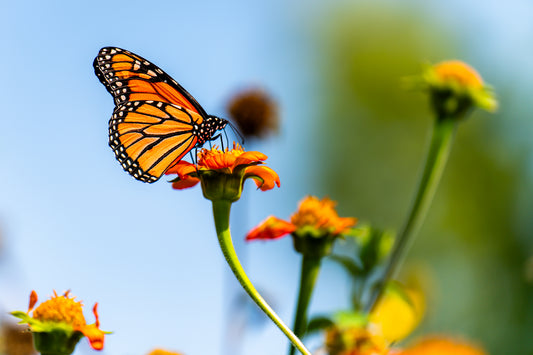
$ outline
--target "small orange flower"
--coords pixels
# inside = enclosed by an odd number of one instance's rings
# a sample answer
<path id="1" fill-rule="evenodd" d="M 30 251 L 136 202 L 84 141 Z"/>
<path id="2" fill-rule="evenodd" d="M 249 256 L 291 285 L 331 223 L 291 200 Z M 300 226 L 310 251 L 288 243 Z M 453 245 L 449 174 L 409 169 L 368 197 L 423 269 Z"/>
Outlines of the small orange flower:
<path id="1" fill-rule="evenodd" d="M 215 199 L 218 197 L 235 201 L 240 197 L 243 182 L 248 178 L 252 178 L 255 182 L 258 188 L 264 191 L 272 189 L 275 186 L 280 186 L 280 182 L 279 177 L 275 171 L 261 164 L 268 158 L 265 154 L 255 151 L 245 152 L 243 148 L 239 145 L 234 143 L 232 150 L 220 150 L 216 146 L 211 149 L 203 149 L 198 152 L 198 164 L 196 165 L 183 161 L 181 161 L 173 167 L 168 170 L 165 174 L 176 174 L 179 176 L 171 182 L 174 189 L 183 189 L 195 186 L 198 182 L 202 182 L 204 194 L 208 198 L 214 194 L 209 193 L 214 191 Z M 217 189 L 210 191 L 206 191 L 206 187 L 214 177 Z M 221 185 L 225 185 L 223 189 L 225 191 L 221 191 Z"/>
<path id="2" fill-rule="evenodd" d="M 62 295 L 58 295 L 54 290 L 54 295 L 48 300 L 42 303 L 34 309 L 38 299 L 36 292 L 32 291 L 30 295 L 29 307 L 27 312 L 12 312 L 13 315 L 21 319 L 21 323 L 28 323 L 32 332 L 41 334 L 62 331 L 69 337 L 78 337 L 78 333 L 87 337 L 92 348 L 96 350 L 102 350 L 104 343 L 104 334 L 106 333 L 99 329 L 99 317 L 97 311 L 97 302 L 92 309 L 96 320 L 94 324 L 87 324 L 84 317 L 82 309 L 82 303 L 69 296 L 69 290 Z M 33 311 L 33 316 L 29 316 L 31 311 Z M 60 343 L 58 346 L 64 345 Z"/>
<path id="3" fill-rule="evenodd" d="M 463 341 L 456 340 L 444 337 L 429 337 L 420 341 L 413 346 L 397 353 L 397 355 L 451 355 L 449 354 L 458 355 L 487 355 L 484 351 L 478 347 Z"/>
<path id="4" fill-rule="evenodd" d="M 462 61 L 455 60 L 441 62 L 426 68 L 422 76 L 423 86 L 430 91 L 432 98 L 432 105 L 439 115 L 443 117 L 450 117 L 461 118 L 474 106 L 484 109 L 491 112 L 496 110 L 498 105 L 497 101 L 490 88 L 484 84 L 483 80 L 476 70 Z"/>
<path id="5" fill-rule="evenodd" d="M 300 202 L 297 212 L 291 216 L 291 222 L 298 228 L 303 228 L 310 226 L 318 230 L 335 235 L 341 234 L 357 223 L 357 218 L 345 218 L 339 217 L 335 209 L 336 203 L 328 198 L 324 198 L 321 200 L 313 196 L 308 196 Z"/>
<path id="6" fill-rule="evenodd" d="M 307 196 L 300 202 L 298 210 L 291 216 L 291 222 L 284 221 L 273 216 L 268 217 L 255 228 L 250 231 L 246 237 L 247 240 L 260 239 L 266 240 L 280 238 L 290 233 L 304 234 L 311 233 L 316 237 L 325 236 L 337 236 L 346 232 L 351 227 L 357 223 L 357 218 L 347 218 L 339 217 L 335 209 L 336 203 L 328 198 L 325 198 L 321 200 L 313 196 Z"/>

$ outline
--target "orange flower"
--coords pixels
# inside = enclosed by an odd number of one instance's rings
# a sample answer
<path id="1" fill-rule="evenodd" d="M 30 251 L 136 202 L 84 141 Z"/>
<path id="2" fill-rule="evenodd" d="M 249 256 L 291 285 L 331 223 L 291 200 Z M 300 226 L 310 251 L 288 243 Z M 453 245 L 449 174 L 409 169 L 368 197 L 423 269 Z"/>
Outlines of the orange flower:
<path id="1" fill-rule="evenodd" d="M 176 174 L 179 176 L 171 182 L 174 189 L 182 189 L 195 186 L 198 182 L 202 182 L 204 193 L 207 199 L 227 199 L 235 202 L 240 196 L 242 189 L 242 185 L 247 178 L 252 178 L 255 182 L 258 188 L 264 191 L 272 189 L 275 185 L 280 186 L 280 182 L 279 177 L 275 171 L 261 164 L 268 158 L 265 154 L 255 151 L 245 152 L 242 147 L 234 143 L 232 150 L 226 149 L 222 151 L 216 147 L 200 150 L 198 154 L 198 164 L 196 165 L 183 161 L 181 161 L 173 167 L 168 170 L 165 174 Z M 216 188 L 211 186 L 214 182 Z"/>
<path id="2" fill-rule="evenodd" d="M 245 240 L 262 239 L 264 240 L 280 238 L 290 233 L 303 234 L 312 234 L 316 237 L 321 237 L 330 236 L 334 237 L 344 233 L 358 222 L 356 218 L 345 218 L 339 217 L 335 209 L 336 203 L 328 198 L 325 198 L 321 200 L 313 196 L 307 196 L 300 202 L 298 210 L 291 216 L 291 222 L 284 221 L 273 216 L 269 217 L 248 233 Z"/>
<path id="3" fill-rule="evenodd" d="M 291 216 L 291 222 L 298 228 L 304 228 L 309 226 L 321 231 L 335 235 L 341 234 L 356 224 L 357 220 L 356 218 L 345 218 L 339 217 L 335 209 L 336 202 L 333 201 L 326 197 L 321 200 L 313 196 L 308 196 L 300 202 L 297 212 Z"/>
<path id="4" fill-rule="evenodd" d="M 443 337 L 429 337 L 420 341 L 413 346 L 397 353 L 397 355 L 451 355 L 449 354 L 458 355 L 487 355 L 484 351 L 478 347 L 466 342 Z"/>
<path id="5" fill-rule="evenodd" d="M 432 104 L 440 116 L 449 117 L 462 118 L 469 110 L 472 106 L 476 106 L 491 112 L 496 110 L 498 105 L 497 101 L 490 88 L 484 84 L 483 80 L 476 70 L 462 61 L 454 60 L 440 62 L 432 66 L 428 66 L 425 70 L 422 76 L 422 82 L 424 87 L 430 91 L 432 98 Z"/>
<path id="6" fill-rule="evenodd" d="M 53 341 L 40 339 L 35 341 L 37 350 L 43 352 L 38 345 L 54 346 L 61 348 L 74 346 L 82 335 L 87 338 L 92 348 L 96 350 L 102 350 L 104 343 L 104 334 L 106 333 L 99 329 L 99 319 L 97 311 L 97 302 L 92 309 L 96 320 L 94 324 L 87 324 L 82 311 L 82 302 L 75 301 L 75 297 L 69 297 L 69 291 L 59 296 L 54 290 L 54 295 L 48 300 L 42 303 L 35 310 L 34 307 L 38 300 L 36 292 L 32 291 L 30 295 L 29 307 L 27 312 L 12 312 L 13 315 L 21 319 L 21 323 L 27 323 L 35 336 L 39 335 L 42 339 L 46 333 L 62 332 L 66 335 L 63 337 L 52 337 Z M 60 340 L 69 344 L 56 344 L 57 339 L 62 339 Z M 29 315 L 33 309 L 33 316 Z M 70 339 L 77 339 L 74 343 Z"/>

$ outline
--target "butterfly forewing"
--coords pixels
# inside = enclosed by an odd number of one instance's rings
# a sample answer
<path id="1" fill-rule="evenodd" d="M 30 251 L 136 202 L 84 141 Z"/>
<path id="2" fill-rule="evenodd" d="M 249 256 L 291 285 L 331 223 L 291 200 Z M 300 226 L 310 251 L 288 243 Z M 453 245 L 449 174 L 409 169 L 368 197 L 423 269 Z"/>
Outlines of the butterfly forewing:
<path id="1" fill-rule="evenodd" d="M 150 100 L 172 103 L 196 112 L 205 117 L 208 115 L 193 97 L 171 77 L 158 67 L 147 60 L 129 51 L 114 47 L 106 47 L 101 49 L 93 64 L 97 76 L 102 83 L 113 96 L 117 106 L 127 101 Z"/>

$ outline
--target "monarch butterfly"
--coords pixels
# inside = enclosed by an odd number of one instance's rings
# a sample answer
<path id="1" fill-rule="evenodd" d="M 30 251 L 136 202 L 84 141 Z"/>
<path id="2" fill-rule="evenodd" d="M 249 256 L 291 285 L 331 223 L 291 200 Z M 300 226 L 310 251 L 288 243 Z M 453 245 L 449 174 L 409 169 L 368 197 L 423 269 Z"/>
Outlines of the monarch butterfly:
<path id="1" fill-rule="evenodd" d="M 229 121 L 212 115 L 208 115 L 193 96 L 161 69 L 143 58 L 129 51 L 114 47 L 104 47 L 99 52 L 93 63 L 95 74 L 113 97 L 116 105 L 109 123 L 109 144 L 124 170 L 138 180 L 150 183 L 157 181 L 169 168 L 176 164 L 193 148 L 202 146 L 206 141 L 215 139 L 220 135 L 214 136 L 217 131 L 225 128 Z"/>

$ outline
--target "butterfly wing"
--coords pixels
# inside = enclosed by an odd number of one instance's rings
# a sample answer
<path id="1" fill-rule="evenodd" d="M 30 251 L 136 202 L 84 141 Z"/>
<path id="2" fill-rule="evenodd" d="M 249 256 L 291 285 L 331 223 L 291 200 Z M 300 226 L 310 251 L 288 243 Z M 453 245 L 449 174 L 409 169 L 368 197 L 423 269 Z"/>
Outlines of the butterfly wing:
<path id="1" fill-rule="evenodd" d="M 167 169 L 178 161 L 192 149 L 198 141 L 198 129 L 209 116 L 189 93 L 160 68 L 134 53 L 115 47 L 106 47 L 101 49 L 93 64 L 96 76 L 114 98 L 116 107 L 109 123 L 109 144 L 113 150 L 117 159 L 128 173 L 137 179 L 146 182 L 156 182 Z"/>
<path id="2" fill-rule="evenodd" d="M 196 122 L 203 118 L 196 113 L 168 102 L 142 101 L 128 101 L 117 106 L 109 123 L 109 144 L 113 150 L 117 159 L 128 173 L 139 180 L 151 183 L 156 181 L 163 175 L 166 170 L 190 151 L 198 141 L 198 137 L 194 133 Z"/>
<path id="3" fill-rule="evenodd" d="M 93 63 L 94 70 L 96 75 L 100 81 L 112 95 L 117 106 L 127 101 L 151 100 L 175 104 L 197 113 L 205 118 L 208 115 L 195 99 L 179 84 L 161 69 L 147 60 L 129 51 L 115 47 L 104 47 L 99 52 Z"/>

